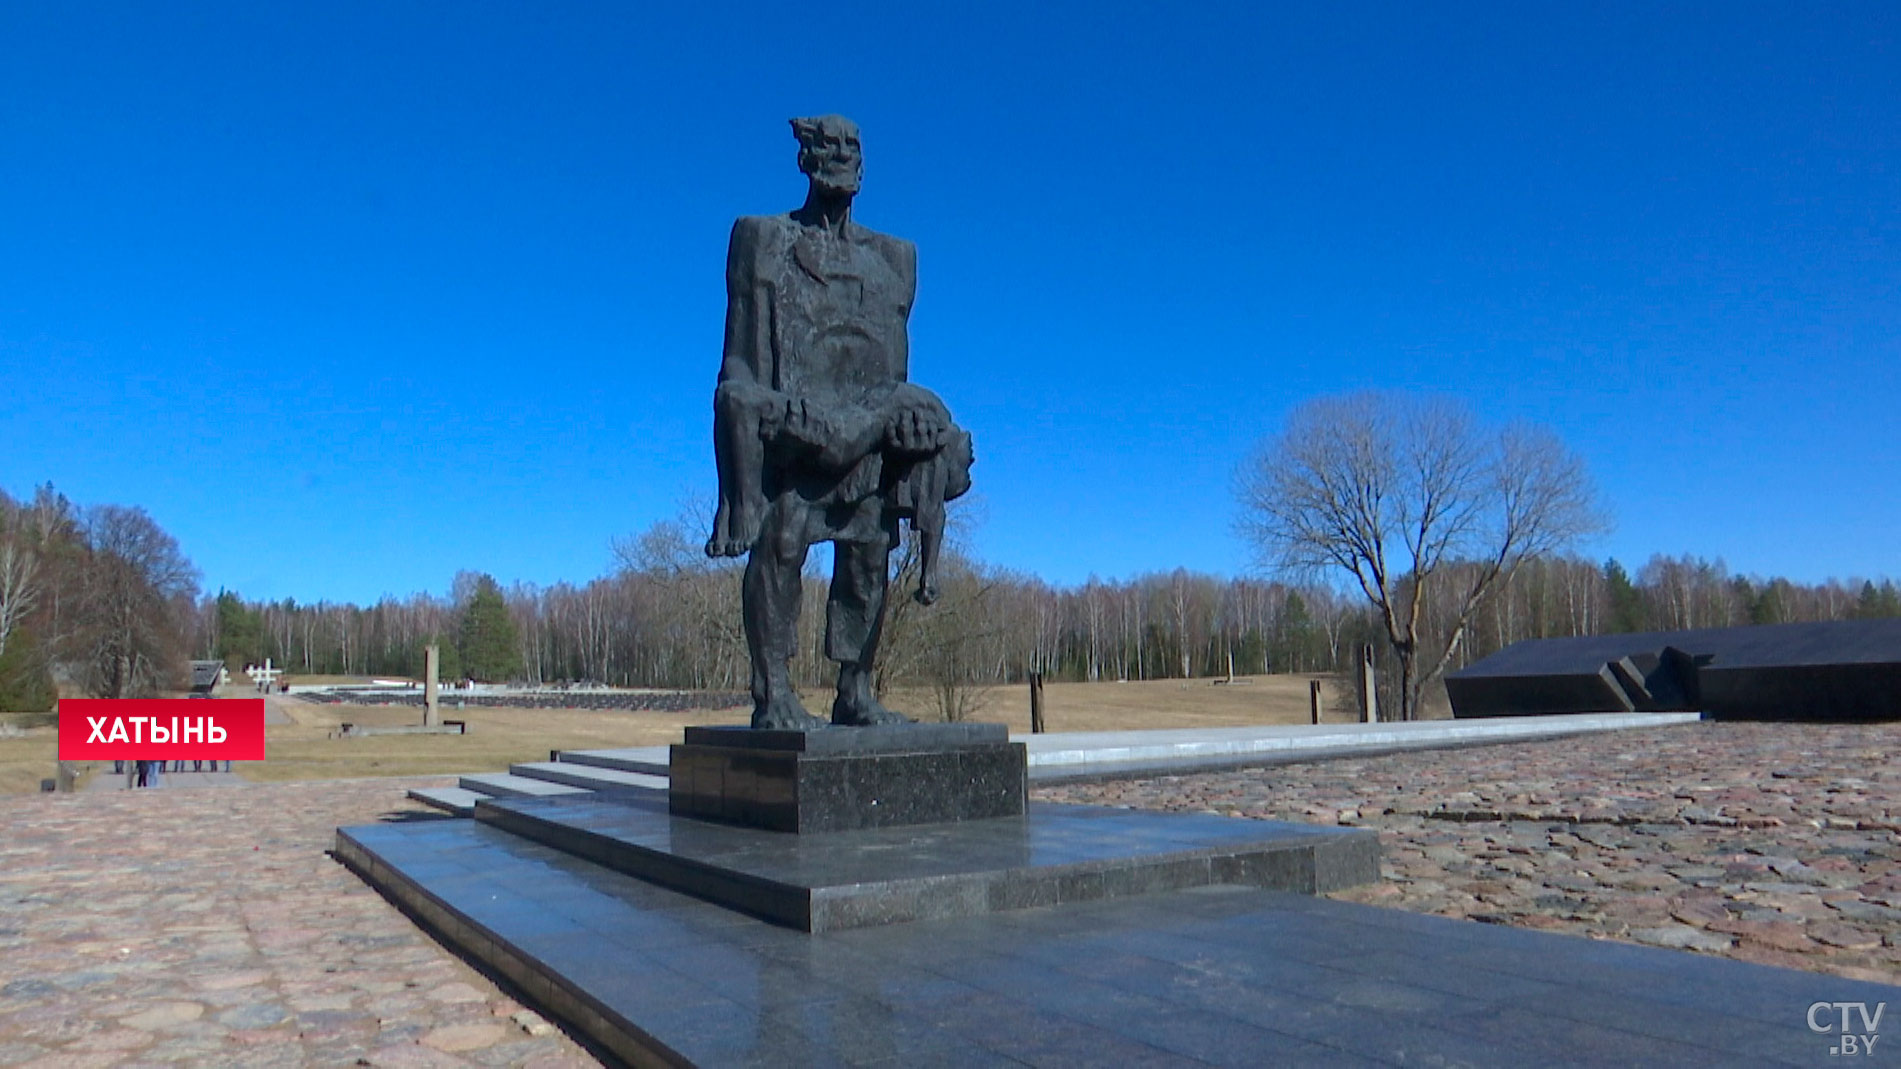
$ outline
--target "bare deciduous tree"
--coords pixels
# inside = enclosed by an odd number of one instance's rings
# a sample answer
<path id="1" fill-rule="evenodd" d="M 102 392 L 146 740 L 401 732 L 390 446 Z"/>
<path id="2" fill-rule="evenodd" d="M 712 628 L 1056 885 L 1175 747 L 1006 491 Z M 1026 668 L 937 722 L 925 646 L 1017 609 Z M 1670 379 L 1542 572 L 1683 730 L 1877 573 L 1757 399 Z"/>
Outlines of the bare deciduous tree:
<path id="1" fill-rule="evenodd" d="M 746 678 L 746 647 L 740 610 L 742 566 L 730 560 L 708 560 L 700 545 L 687 531 L 708 527 L 689 513 L 678 520 L 657 522 L 638 537 L 615 539 L 611 549 L 623 576 L 640 576 L 664 595 L 654 601 L 647 624 L 671 633 L 673 640 L 666 645 L 683 660 L 684 675 L 700 687 L 730 688 L 743 686 Z"/>
<path id="2" fill-rule="evenodd" d="M 1675 558 L 1659 554 L 1652 556 L 1639 572 L 1639 585 L 1643 589 L 1650 618 L 1665 629 L 1682 629 L 1729 626 L 1749 622 L 1738 613 L 1727 568 L 1723 560 L 1709 561 L 1686 554 Z"/>
<path id="3" fill-rule="evenodd" d="M 1238 477 L 1243 529 L 1267 565 L 1299 573 L 1338 568 L 1348 573 L 1376 612 L 1399 668 L 1399 719 L 1415 719 L 1425 687 L 1440 675 L 1464 638 L 1474 610 L 1494 585 L 1513 576 L 1527 559 L 1559 550 L 1601 524 L 1583 463 L 1546 429 L 1518 425 L 1491 436 L 1479 430 L 1463 406 L 1393 394 L 1365 393 L 1311 401 L 1293 410 L 1282 432 L 1266 440 Z M 1429 601 L 1448 606 L 1436 629 L 1423 626 Z"/>
<path id="4" fill-rule="evenodd" d="M 1006 578 L 981 568 L 964 552 L 968 518 L 967 509 L 952 513 L 939 568 L 939 599 L 926 608 L 911 595 L 917 589 L 922 563 L 921 544 L 915 532 L 908 532 L 891 559 L 894 573 L 886 603 L 884 628 L 876 674 L 876 689 L 881 694 L 900 682 L 927 686 L 938 717 L 947 722 L 962 722 L 977 712 L 997 682 L 1002 669 L 993 656 L 1001 633 L 998 590 Z M 910 714 L 923 713 L 923 709 L 905 709 Z"/>
<path id="5" fill-rule="evenodd" d="M 186 644 L 178 623 L 190 617 L 189 607 L 196 594 L 197 573 L 172 537 L 159 527 L 143 509 L 104 506 L 91 510 L 84 534 L 92 557 L 86 575 L 84 666 L 90 689 L 101 697 L 118 698 L 150 694 L 180 675 Z"/>

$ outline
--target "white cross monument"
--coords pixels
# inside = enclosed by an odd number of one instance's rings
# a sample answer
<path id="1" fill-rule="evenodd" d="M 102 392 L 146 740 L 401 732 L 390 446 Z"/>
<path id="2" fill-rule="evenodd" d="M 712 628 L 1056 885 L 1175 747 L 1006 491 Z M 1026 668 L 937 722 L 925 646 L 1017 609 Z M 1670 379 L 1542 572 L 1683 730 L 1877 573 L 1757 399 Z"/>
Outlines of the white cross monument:
<path id="1" fill-rule="evenodd" d="M 271 659 L 267 657 L 262 667 L 254 666 L 247 667 L 246 673 L 258 687 L 261 691 L 269 692 L 277 678 L 284 673 L 281 669 L 276 669 L 271 666 Z"/>

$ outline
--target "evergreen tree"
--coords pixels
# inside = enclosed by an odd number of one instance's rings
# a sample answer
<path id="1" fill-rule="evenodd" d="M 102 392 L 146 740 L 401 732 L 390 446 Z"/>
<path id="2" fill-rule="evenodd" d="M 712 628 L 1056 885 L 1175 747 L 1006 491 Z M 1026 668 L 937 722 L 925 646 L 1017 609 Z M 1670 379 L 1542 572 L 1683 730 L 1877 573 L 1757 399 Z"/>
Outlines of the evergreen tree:
<path id="1" fill-rule="evenodd" d="M 1760 625 L 1790 622 L 1790 616 L 1784 593 L 1787 582 L 1782 580 L 1772 580 L 1759 588 L 1755 589 L 1751 600 L 1745 603 L 1750 623 Z"/>
<path id="2" fill-rule="evenodd" d="M 265 656 L 264 621 L 259 612 L 246 606 L 236 593 L 221 590 L 216 601 L 216 646 L 213 654 L 235 673 L 249 666 L 261 664 Z"/>
<path id="3" fill-rule="evenodd" d="M 520 651 L 517 631 L 498 586 L 493 578 L 485 574 L 477 578 L 474 591 L 460 617 L 457 644 L 461 671 L 471 678 L 487 682 L 506 681 L 520 673 Z"/>
<path id="4" fill-rule="evenodd" d="M 1779 581 L 1772 580 L 1758 587 L 1746 577 L 1738 576 L 1731 580 L 1731 587 L 1736 606 L 1749 625 L 1764 625 L 1786 622 L 1787 618 L 1779 588 Z"/>
<path id="5" fill-rule="evenodd" d="M 1276 631 L 1270 650 L 1270 667 L 1274 672 L 1297 672 L 1309 668 L 1314 639 L 1315 625 L 1305 600 L 1297 591 L 1289 590 L 1286 595 Z"/>
<path id="6" fill-rule="evenodd" d="M 426 673 L 426 646 L 431 643 L 437 644 L 439 651 L 438 679 L 444 685 L 469 677 L 464 672 L 457 642 L 440 635 L 430 635 L 424 637 L 409 649 L 402 668 L 403 673 L 418 680 L 424 680 Z"/>
<path id="7" fill-rule="evenodd" d="M 1865 581 L 1852 614 L 1856 619 L 1875 619 L 1901 616 L 1901 595 L 1891 580 L 1885 580 L 1879 588 L 1871 581 Z"/>
<path id="8" fill-rule="evenodd" d="M 4 652 L 0 652 L 0 712 L 45 712 L 54 710 L 57 700 L 57 691 L 42 649 L 29 629 L 22 627 L 13 632 Z"/>
<path id="9" fill-rule="evenodd" d="M 1631 581 L 1623 566 L 1613 558 L 1605 563 L 1604 570 L 1609 606 L 1608 631 L 1612 633 L 1630 633 L 1645 630 L 1646 616 L 1642 594 Z"/>

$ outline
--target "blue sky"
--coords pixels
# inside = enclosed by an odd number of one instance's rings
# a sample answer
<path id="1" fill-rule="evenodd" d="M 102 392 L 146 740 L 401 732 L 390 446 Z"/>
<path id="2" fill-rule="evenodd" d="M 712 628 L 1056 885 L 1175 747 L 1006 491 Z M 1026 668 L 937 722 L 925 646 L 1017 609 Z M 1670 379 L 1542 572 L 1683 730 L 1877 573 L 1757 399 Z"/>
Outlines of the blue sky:
<path id="1" fill-rule="evenodd" d="M 976 553 L 1063 583 L 1177 567 L 1238 575 L 1251 563 L 1232 527 L 1234 466 L 1303 399 L 1372 387 L 1432 391 L 1466 400 L 1483 419 L 1546 422 L 1588 461 L 1617 525 L 1583 551 L 1639 564 L 1654 552 L 1723 557 L 1734 571 L 1818 579 L 1897 573 L 1894 534 L 1901 522 L 1901 9 L 1893 5 L 1035 5 L 258 4 L 126 5 L 62 3 L 0 10 L 0 487 L 17 496 L 48 479 L 78 502 L 141 504 L 177 537 L 210 588 L 313 602 L 445 589 L 459 568 L 543 583 L 591 579 L 609 567 L 608 543 L 711 495 L 710 398 L 720 343 L 724 244 L 733 216 L 794 208 L 804 194 L 786 118 L 837 110 L 863 127 L 868 171 L 856 218 L 920 246 L 912 376 L 941 394 L 978 440 Z"/>

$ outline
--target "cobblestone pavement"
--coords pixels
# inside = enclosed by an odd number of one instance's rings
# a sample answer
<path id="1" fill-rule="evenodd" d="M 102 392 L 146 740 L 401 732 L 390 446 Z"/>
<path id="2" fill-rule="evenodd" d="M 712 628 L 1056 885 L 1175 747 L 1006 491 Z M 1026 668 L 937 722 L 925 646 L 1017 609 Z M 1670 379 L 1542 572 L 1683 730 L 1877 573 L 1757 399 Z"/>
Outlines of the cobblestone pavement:
<path id="1" fill-rule="evenodd" d="M 245 787 L 248 783 L 232 772 L 221 769 L 214 771 L 171 771 L 169 762 L 166 770 L 161 773 L 162 789 L 215 786 Z M 103 762 L 82 788 L 88 792 L 127 791 L 125 772 L 113 773 L 110 763 Z"/>
<path id="2" fill-rule="evenodd" d="M 113 1065 L 352 1066 L 593 1066 L 599 1064 L 571 1041 L 444 950 L 327 854 L 336 825 L 420 817 L 425 811 L 403 798 L 405 786 L 450 783 L 438 778 L 259 785 L 236 789 L 164 789 L 0 799 L 0 1064 L 76 1068 Z"/>
<path id="3" fill-rule="evenodd" d="M 1379 830 L 1385 855 L 1382 884 L 1339 893 L 1334 897 L 1456 917 L 1672 947 L 1886 983 L 1901 983 L 1901 767 L 1895 757 L 1901 726 L 1704 723 L 1531 743 L 1409 753 L 1265 769 L 1040 789 L 1045 799 L 1371 827 Z"/>

